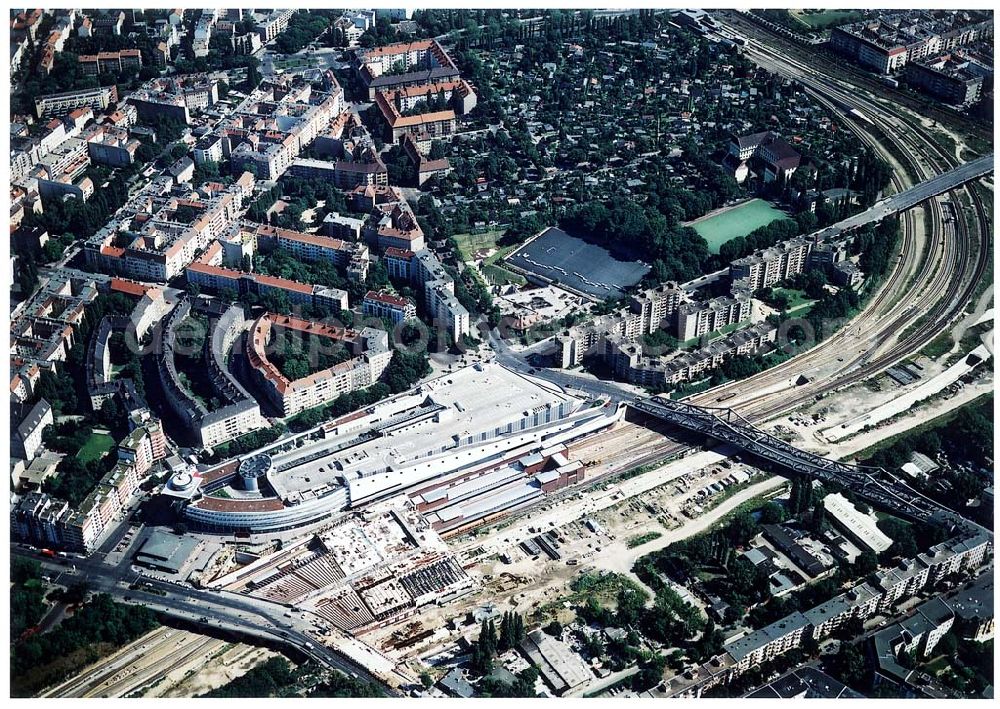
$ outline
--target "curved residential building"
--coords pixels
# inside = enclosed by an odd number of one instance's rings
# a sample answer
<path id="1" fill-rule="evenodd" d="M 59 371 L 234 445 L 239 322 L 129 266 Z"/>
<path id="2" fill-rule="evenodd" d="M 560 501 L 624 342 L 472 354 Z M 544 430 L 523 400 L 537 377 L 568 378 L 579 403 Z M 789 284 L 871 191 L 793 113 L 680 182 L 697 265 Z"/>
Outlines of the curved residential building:
<path id="1" fill-rule="evenodd" d="M 165 323 L 162 340 L 162 349 L 157 362 L 159 377 L 167 403 L 190 435 L 204 447 L 212 447 L 268 425 L 261 414 L 259 405 L 230 373 L 226 361 L 233 343 L 242 330 L 244 320 L 242 308 L 234 305 L 212 324 L 203 351 L 203 358 L 214 390 L 226 404 L 210 412 L 181 381 L 176 368 L 175 351 L 177 328 L 191 313 L 191 301 L 185 298 L 178 304 Z"/>

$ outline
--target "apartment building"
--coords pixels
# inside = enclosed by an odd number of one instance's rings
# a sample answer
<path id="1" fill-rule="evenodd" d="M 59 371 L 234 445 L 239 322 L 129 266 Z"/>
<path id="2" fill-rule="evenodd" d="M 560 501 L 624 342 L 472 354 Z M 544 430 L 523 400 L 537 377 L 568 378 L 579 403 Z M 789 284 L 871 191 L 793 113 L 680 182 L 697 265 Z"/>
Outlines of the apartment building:
<path id="1" fill-rule="evenodd" d="M 376 210 L 374 214 L 368 221 L 363 230 L 363 237 L 369 245 L 381 252 L 390 247 L 408 251 L 419 252 L 425 247 L 424 234 L 414 214 L 405 201 L 401 201 Z"/>
<path id="2" fill-rule="evenodd" d="M 155 179 L 133 198 L 122 210 L 125 215 L 98 232 L 85 243 L 84 252 L 89 267 L 143 281 L 165 282 L 180 274 L 193 260 L 196 254 L 205 250 L 213 240 L 219 238 L 230 229 L 252 195 L 255 182 L 251 173 L 244 173 L 232 184 L 206 183 L 199 187 L 194 198 L 178 197 L 171 194 L 174 181 L 169 176 Z M 177 215 L 182 208 L 195 216 L 189 223 L 177 222 Z"/>
<path id="3" fill-rule="evenodd" d="M 347 294 L 342 290 L 301 283 L 283 278 L 244 272 L 198 261 L 190 264 L 185 271 L 188 282 L 196 284 L 205 289 L 216 292 L 227 290 L 240 294 L 252 293 L 261 296 L 274 292 L 280 292 L 294 304 L 317 305 L 347 309 Z"/>
<path id="4" fill-rule="evenodd" d="M 256 320 L 247 337 L 246 355 L 254 382 L 267 399 L 285 417 L 292 416 L 304 410 L 328 404 L 343 394 L 370 386 L 376 382 L 393 358 L 386 331 L 366 327 L 359 332 L 292 317 L 266 313 Z M 296 380 L 289 380 L 267 356 L 272 339 L 278 331 L 298 332 L 343 343 L 358 354 L 353 357 L 330 368 L 314 372 Z"/>
<path id="5" fill-rule="evenodd" d="M 970 106 L 978 101 L 982 94 L 985 72 L 979 71 L 977 65 L 956 52 L 940 55 L 917 62 L 911 62 L 906 66 L 905 77 L 907 82 L 933 96 L 944 103 L 956 106 Z"/>
<path id="6" fill-rule="evenodd" d="M 434 138 L 440 138 L 450 135 L 456 131 L 456 115 L 454 110 L 448 109 L 410 115 L 404 115 L 396 105 L 400 91 L 378 91 L 375 96 L 375 103 L 387 125 L 386 138 L 389 142 L 396 143 L 405 135 L 415 136 L 419 135 Z"/>
<path id="7" fill-rule="evenodd" d="M 87 153 L 91 161 L 95 163 L 115 167 L 124 167 L 135 163 L 135 155 L 141 143 L 130 135 L 127 129 L 104 125 L 95 125 L 81 133 L 81 139 L 86 142 Z"/>
<path id="8" fill-rule="evenodd" d="M 422 186 L 431 178 L 438 175 L 445 175 L 451 172 L 450 161 L 446 158 L 431 160 L 424 154 L 415 138 L 411 134 L 407 133 L 402 136 L 401 143 L 407 155 L 415 168 L 418 188 Z"/>
<path id="9" fill-rule="evenodd" d="M 305 261 L 328 261 L 339 267 L 347 269 L 364 279 L 369 258 L 369 248 L 362 243 L 275 227 L 268 225 L 258 225 L 253 231 L 257 245 L 266 250 L 280 248 Z"/>
<path id="10" fill-rule="evenodd" d="M 369 99 L 374 101 L 379 91 L 412 85 L 423 84 L 456 79 L 460 74 L 459 70 L 445 50 L 436 40 L 431 39 L 383 46 L 356 51 L 358 75 L 369 91 Z"/>
<path id="11" fill-rule="evenodd" d="M 41 279 L 40 286 L 30 298 L 19 305 L 11 314 L 10 339 L 12 372 L 20 370 L 24 365 L 35 364 L 41 369 L 53 371 L 55 363 L 64 361 L 76 340 L 76 332 L 83 320 L 86 308 L 98 296 L 97 283 L 94 279 L 85 279 L 55 271 Z"/>
<path id="12" fill-rule="evenodd" d="M 154 121 L 163 116 L 191 124 L 191 112 L 203 110 L 218 102 L 218 82 L 209 75 L 203 75 L 185 75 L 179 78 L 171 77 L 156 78 L 147 82 L 126 97 L 126 101 L 135 107 L 140 118 Z"/>
<path id="13" fill-rule="evenodd" d="M 213 349 L 233 343 L 224 335 L 211 338 L 206 364 L 213 390 L 224 404 L 210 412 L 188 389 L 177 370 L 174 351 L 176 343 L 178 325 L 186 319 L 191 311 L 191 301 L 185 298 L 174 309 L 166 320 L 160 353 L 157 358 L 157 370 L 165 399 L 186 434 L 200 446 L 210 448 L 268 425 L 267 420 L 262 416 L 257 402 L 230 378 L 218 370 L 218 359 L 225 361 L 226 354 Z"/>
<path id="14" fill-rule="evenodd" d="M 36 115 L 40 118 L 66 114 L 78 108 L 89 107 L 96 113 L 105 111 L 110 106 L 118 102 L 117 86 L 112 86 L 36 96 L 34 100 Z"/>
<path id="15" fill-rule="evenodd" d="M 676 678 L 668 689 L 668 696 L 698 696 L 705 689 L 728 681 L 749 669 L 769 661 L 790 650 L 801 647 L 804 639 L 822 640 L 852 618 L 865 620 L 876 614 L 886 614 L 897 600 L 914 596 L 930 582 L 932 566 L 917 558 L 902 561 L 896 568 L 879 570 L 867 581 L 805 612 L 795 612 L 768 626 L 725 644 L 723 653 L 685 676 Z M 991 624 L 980 619 L 992 616 L 992 606 L 988 610 L 974 591 L 966 597 L 961 593 L 951 599 L 935 598 L 919 606 L 916 613 L 876 634 L 872 640 L 878 672 L 905 684 L 913 670 L 900 667 L 897 660 L 900 649 L 927 655 L 953 624 L 956 617 L 973 616 L 970 627 L 973 633 Z M 957 570 L 969 571 L 981 565 L 993 550 L 991 534 L 964 530 L 940 546 L 934 555 L 939 570 L 954 564 Z"/>
<path id="16" fill-rule="evenodd" d="M 411 264 L 413 263 L 415 252 L 394 247 L 388 247 L 385 251 L 383 257 L 383 262 L 390 278 L 408 281 L 412 280 L 411 273 Z"/>
<path id="17" fill-rule="evenodd" d="M 340 239 L 346 239 L 356 242 L 361 241 L 365 220 L 339 214 L 338 212 L 330 212 L 325 216 L 321 226 L 321 230 L 324 235 Z"/>
<path id="18" fill-rule="evenodd" d="M 858 64 L 883 74 L 895 73 L 908 64 L 993 36 L 993 23 L 991 14 L 975 11 L 905 11 L 894 14 L 881 14 L 877 18 L 834 28 L 831 33 L 830 47 Z"/>
<path id="19" fill-rule="evenodd" d="M 140 49 L 126 49 L 116 52 L 102 52 L 92 55 L 79 55 L 78 60 L 82 73 L 87 76 L 96 76 L 103 73 L 119 74 L 126 71 L 135 72 L 142 68 L 142 59 Z"/>
<path id="20" fill-rule="evenodd" d="M 143 475 L 152 467 L 154 460 L 151 437 L 144 427 L 136 427 L 120 443 L 118 449 L 118 459 L 127 465 L 135 469 L 136 474 Z"/>
<path id="21" fill-rule="evenodd" d="M 728 326 L 748 320 L 751 313 L 751 299 L 743 294 L 738 294 L 732 297 L 719 297 L 707 301 L 683 303 L 677 307 L 677 338 L 683 342 L 719 331 Z"/>
<path id="22" fill-rule="evenodd" d="M 641 386 L 666 389 L 686 381 L 691 381 L 719 366 L 729 357 L 756 353 L 768 347 L 775 339 L 777 328 L 766 322 L 755 325 L 713 342 L 699 350 L 662 356 L 645 353 L 635 338 L 620 334 L 606 333 L 596 337 L 593 342 L 575 337 L 573 344 L 562 342 L 561 347 L 570 347 L 567 360 L 576 355 L 574 347 L 585 352 L 596 348 L 596 352 L 607 364 L 617 378 Z"/>
<path id="23" fill-rule="evenodd" d="M 284 77 L 263 83 L 253 92 L 226 118 L 217 125 L 215 133 L 223 139 L 223 154 L 229 157 L 234 171 L 249 170 L 262 179 L 276 180 L 291 166 L 300 153 L 328 128 L 331 122 L 343 109 L 343 91 L 333 78 L 329 78 L 330 92 L 313 92 L 311 84 L 295 77 Z"/>
<path id="24" fill-rule="evenodd" d="M 289 167 L 289 172 L 292 176 L 331 182 L 341 189 L 347 190 L 362 186 L 388 184 L 388 172 L 386 166 L 373 150 L 369 159 L 357 161 L 351 160 L 328 161 L 315 159 L 297 158 L 292 161 Z"/>
<path id="25" fill-rule="evenodd" d="M 368 291 L 362 303 L 362 311 L 365 316 L 370 316 L 389 319 L 395 325 L 404 321 L 416 318 L 416 309 L 414 304 L 407 299 L 386 291 Z"/>
<path id="26" fill-rule="evenodd" d="M 800 647 L 810 628 L 809 620 L 803 613 L 795 612 L 765 627 L 725 645 L 726 652 L 736 661 L 732 671 L 737 674 L 769 661 L 790 650 Z"/>
<path id="27" fill-rule="evenodd" d="M 290 21 L 295 12 L 295 9 L 276 9 L 260 22 L 257 27 L 257 31 L 261 39 L 264 44 L 271 42 L 288 27 Z"/>
<path id="28" fill-rule="evenodd" d="M 653 288 L 641 291 L 630 298 L 630 306 L 631 312 L 638 314 L 641 319 L 640 329 L 643 334 L 651 334 L 656 332 L 669 324 L 675 315 L 684 295 L 683 291 L 676 283 L 668 282 Z"/>
<path id="29" fill-rule="evenodd" d="M 810 255 L 814 245 L 811 240 L 801 237 L 797 237 L 748 256 L 735 260 L 730 264 L 729 273 L 732 282 L 750 293 L 762 288 L 769 287 L 785 279 L 804 271 L 808 264 Z"/>
<path id="30" fill-rule="evenodd" d="M 98 483 L 96 487 L 78 507 L 72 509 L 68 503 L 44 493 L 34 492 L 12 500 L 11 513 L 11 533 L 14 538 L 51 548 L 63 548 L 90 554 L 94 550 L 102 536 L 121 515 L 134 497 L 150 468 L 145 462 L 150 459 L 149 452 L 140 441 L 145 433 L 148 446 L 149 432 L 137 428 L 123 443 L 125 447 L 119 449 L 119 462 Z M 147 467 L 141 471 L 133 462 L 127 462 L 128 457 L 137 451 L 141 457 L 141 464 Z"/>
<path id="31" fill-rule="evenodd" d="M 714 341 L 696 351 L 684 353 L 672 358 L 662 366 L 662 384 L 664 388 L 687 381 L 694 381 L 701 375 L 721 365 L 726 358 L 733 356 L 755 354 L 769 347 L 776 339 L 777 329 L 768 323 L 763 322 L 738 331 Z M 660 369 L 655 363 L 644 365 L 649 369 Z"/>
<path id="32" fill-rule="evenodd" d="M 211 134 L 202 137 L 197 141 L 193 149 L 193 156 L 195 164 L 199 166 L 203 165 L 208 162 L 219 163 L 224 159 L 223 140 L 220 136 Z"/>
<path id="33" fill-rule="evenodd" d="M 167 439 L 161 421 L 152 415 L 148 408 L 139 408 L 130 412 L 129 419 L 129 426 L 132 431 L 141 427 L 145 430 L 149 437 L 151 455 L 154 462 L 165 458 L 167 454 Z"/>
<path id="34" fill-rule="evenodd" d="M 454 281 L 434 254 L 425 248 L 415 252 L 410 269 L 412 282 L 423 290 L 425 309 L 435 323 L 445 325 L 453 343 L 460 342 L 463 337 L 471 332 L 471 322 L 469 313 L 454 295 Z"/>
<path id="35" fill-rule="evenodd" d="M 851 619 L 865 620 L 876 614 L 880 593 L 874 586 L 864 582 L 837 596 L 802 613 L 811 626 L 811 636 L 817 640 L 830 636 Z"/>
<path id="36" fill-rule="evenodd" d="M 45 399 L 41 398 L 31 406 L 25 403 L 11 403 L 11 456 L 29 462 L 35 458 L 42 446 L 43 435 L 47 427 L 53 425 L 54 419 L 51 407 Z"/>

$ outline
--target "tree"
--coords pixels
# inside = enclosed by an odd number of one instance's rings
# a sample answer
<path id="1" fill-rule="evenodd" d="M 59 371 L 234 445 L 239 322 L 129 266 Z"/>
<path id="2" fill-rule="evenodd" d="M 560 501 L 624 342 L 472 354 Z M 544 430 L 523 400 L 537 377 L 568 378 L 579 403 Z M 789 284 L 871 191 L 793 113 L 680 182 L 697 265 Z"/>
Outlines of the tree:
<path id="1" fill-rule="evenodd" d="M 878 566 L 878 559 L 874 552 L 870 551 L 864 551 L 854 560 L 854 566 L 858 576 L 866 576 L 877 570 Z"/>
<path id="2" fill-rule="evenodd" d="M 666 665 L 666 659 L 663 655 L 657 654 L 653 654 L 652 656 L 644 660 L 639 663 L 639 672 L 633 675 L 632 687 L 634 691 L 638 692 L 647 691 L 661 682 L 663 678 L 663 672 Z"/>
<path id="3" fill-rule="evenodd" d="M 785 520 L 785 511 L 783 506 L 773 500 L 770 501 L 761 508 L 760 522 L 763 524 L 779 524 Z"/>
<path id="4" fill-rule="evenodd" d="M 493 669 L 493 660 L 497 651 L 497 637 L 495 625 L 492 620 L 483 619 L 481 626 L 479 638 L 474 645 L 470 664 L 473 672 L 480 675 L 489 675 Z"/>
<path id="5" fill-rule="evenodd" d="M 814 532 L 818 533 L 822 531 L 826 517 L 826 509 L 822 501 L 818 501 L 815 505 L 812 512 L 811 521 L 811 528 Z"/>
<path id="6" fill-rule="evenodd" d="M 248 64 L 246 70 L 246 89 L 248 92 L 256 89 L 263 79 L 263 77 L 259 69 L 259 62 L 253 57 Z"/>
<path id="7" fill-rule="evenodd" d="M 831 668 L 836 676 L 843 682 L 856 690 L 863 691 L 867 688 L 867 671 L 865 658 L 863 652 L 856 645 L 842 643 L 839 652 L 831 661 Z"/>

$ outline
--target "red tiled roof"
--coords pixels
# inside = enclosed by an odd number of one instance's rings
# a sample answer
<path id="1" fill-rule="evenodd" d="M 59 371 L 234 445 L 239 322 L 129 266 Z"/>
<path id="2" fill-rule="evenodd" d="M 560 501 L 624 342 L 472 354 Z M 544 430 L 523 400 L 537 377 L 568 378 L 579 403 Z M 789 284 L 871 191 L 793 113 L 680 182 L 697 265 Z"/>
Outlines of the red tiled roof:
<path id="1" fill-rule="evenodd" d="M 132 295 L 140 297 L 144 295 L 148 289 L 147 286 L 128 280 L 119 278 L 112 278 L 111 283 L 111 290 L 123 293 L 128 295 Z"/>

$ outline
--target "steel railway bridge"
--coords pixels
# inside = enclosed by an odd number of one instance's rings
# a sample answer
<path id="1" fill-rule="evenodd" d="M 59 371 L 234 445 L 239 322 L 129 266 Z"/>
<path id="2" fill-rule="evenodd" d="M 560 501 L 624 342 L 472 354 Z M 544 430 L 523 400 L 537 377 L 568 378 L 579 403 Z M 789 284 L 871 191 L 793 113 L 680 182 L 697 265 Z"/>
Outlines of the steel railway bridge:
<path id="1" fill-rule="evenodd" d="M 799 449 L 785 441 L 761 430 L 731 409 L 702 407 L 661 397 L 652 397 L 629 403 L 633 408 L 692 432 L 716 439 L 733 445 L 790 472 L 842 485 L 873 506 L 916 521 L 928 522 L 941 519 L 942 515 L 951 516 L 938 505 L 883 469 L 862 467 L 828 459 Z"/>

